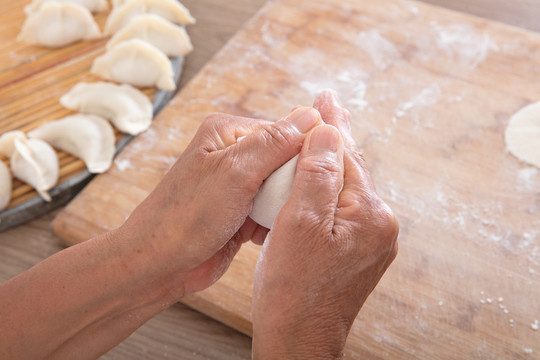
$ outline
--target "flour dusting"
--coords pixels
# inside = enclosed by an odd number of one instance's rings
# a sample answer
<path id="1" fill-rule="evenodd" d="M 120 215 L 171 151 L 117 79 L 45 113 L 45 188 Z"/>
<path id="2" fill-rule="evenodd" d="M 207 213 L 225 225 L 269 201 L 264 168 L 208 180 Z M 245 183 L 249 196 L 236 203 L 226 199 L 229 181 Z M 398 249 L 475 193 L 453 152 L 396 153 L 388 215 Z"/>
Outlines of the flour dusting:
<path id="1" fill-rule="evenodd" d="M 400 103 L 394 112 L 394 116 L 391 121 L 395 124 L 399 118 L 409 115 L 417 126 L 420 122 L 418 112 L 425 108 L 436 104 L 442 95 L 441 87 L 437 84 L 432 84 L 432 85 L 421 90 L 418 94 L 408 101 Z M 424 126 L 429 127 L 433 127 L 432 123 L 425 123 Z"/>
<path id="2" fill-rule="evenodd" d="M 130 169 L 134 168 L 129 159 L 117 159 L 114 161 L 117 168 L 122 172 L 127 171 L 125 170 Z"/>
<path id="3" fill-rule="evenodd" d="M 380 69 L 383 70 L 387 68 L 395 61 L 402 57 L 396 47 L 392 42 L 380 35 L 379 31 L 373 30 L 369 31 L 361 32 L 358 36 L 356 42 L 357 45 L 365 50 L 372 60 L 375 65 Z"/>
<path id="4" fill-rule="evenodd" d="M 448 56 L 456 60 L 462 65 L 466 66 L 473 69 L 486 59 L 491 51 L 499 52 L 499 47 L 491 38 L 487 32 L 480 33 L 471 24 L 453 24 L 449 26 L 442 26 L 432 21 L 431 25 L 436 34 L 436 46 Z"/>

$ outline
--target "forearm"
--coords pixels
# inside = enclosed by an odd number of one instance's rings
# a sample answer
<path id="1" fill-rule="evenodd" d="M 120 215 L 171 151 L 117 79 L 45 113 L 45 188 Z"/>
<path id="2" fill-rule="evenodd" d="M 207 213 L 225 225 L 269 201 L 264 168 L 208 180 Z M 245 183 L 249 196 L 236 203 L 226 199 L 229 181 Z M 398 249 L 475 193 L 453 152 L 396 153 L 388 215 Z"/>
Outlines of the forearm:
<path id="1" fill-rule="evenodd" d="M 165 285 L 171 276 L 162 269 L 156 269 L 150 249 L 144 243 L 120 231 L 109 233 L 63 251 L 47 259 L 26 272 L 0 285 L 0 358 L 18 359 L 25 358 L 37 359 L 52 356 L 56 358 L 95 358 L 120 342 L 151 317 L 169 306 L 177 300 L 169 295 Z"/>

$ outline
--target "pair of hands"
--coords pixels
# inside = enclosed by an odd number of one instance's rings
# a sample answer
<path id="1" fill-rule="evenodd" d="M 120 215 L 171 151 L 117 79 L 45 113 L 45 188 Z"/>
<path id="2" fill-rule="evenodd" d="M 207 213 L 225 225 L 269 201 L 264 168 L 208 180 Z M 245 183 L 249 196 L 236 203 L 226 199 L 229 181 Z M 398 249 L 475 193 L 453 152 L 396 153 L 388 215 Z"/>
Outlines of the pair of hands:
<path id="1" fill-rule="evenodd" d="M 173 299 L 207 288 L 223 275 L 243 242 L 251 241 L 264 245 L 258 263 L 253 297 L 254 355 L 269 358 L 292 358 L 340 357 L 348 332 L 360 308 L 396 255 L 398 226 L 392 212 L 377 195 L 362 157 L 357 151 L 350 130 L 350 113 L 339 105 L 336 95 L 330 91 L 324 91 L 315 99 L 314 108 L 297 107 L 285 118 L 275 123 L 220 114 L 210 116 L 203 124 L 188 148 L 156 189 L 135 211 L 120 231 L 143 234 L 150 239 L 156 239 L 152 246 L 153 255 L 160 267 L 174 270 L 173 275 L 162 283 Z M 254 197 L 263 181 L 274 171 L 300 152 L 291 196 L 269 232 L 248 217 Z"/>

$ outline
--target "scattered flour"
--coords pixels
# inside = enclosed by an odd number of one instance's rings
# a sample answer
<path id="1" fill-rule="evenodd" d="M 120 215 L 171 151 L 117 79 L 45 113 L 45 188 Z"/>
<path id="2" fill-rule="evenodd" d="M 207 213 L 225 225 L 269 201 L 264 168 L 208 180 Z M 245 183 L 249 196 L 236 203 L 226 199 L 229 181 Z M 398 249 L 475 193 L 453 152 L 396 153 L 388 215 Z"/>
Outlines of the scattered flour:
<path id="1" fill-rule="evenodd" d="M 356 44 L 365 50 L 372 60 L 373 62 L 379 69 L 384 70 L 397 60 L 401 58 L 401 55 L 394 44 L 390 41 L 382 36 L 378 31 L 374 30 L 361 32 L 356 39 Z"/>
<path id="2" fill-rule="evenodd" d="M 129 159 L 117 159 L 114 161 L 118 169 L 122 172 L 123 172 L 128 169 L 133 168 L 133 167 Z"/>
<path id="3" fill-rule="evenodd" d="M 420 91 L 420 93 L 408 101 L 401 103 L 396 109 L 394 113 L 396 117 L 403 117 L 410 111 L 418 112 L 419 111 L 426 107 L 434 105 L 441 98 L 442 94 L 441 89 L 438 84 L 432 84 L 432 85 Z M 418 123 L 418 116 L 412 116 L 416 123 Z"/>
<path id="4" fill-rule="evenodd" d="M 499 48 L 487 32 L 480 32 L 473 25 L 462 23 L 457 23 L 444 26 L 432 21 L 430 25 L 433 31 L 417 39 L 412 39 L 422 51 L 419 57 L 425 61 L 435 61 L 440 58 L 441 52 L 462 66 L 470 70 L 474 69 L 488 57 L 490 52 L 498 52 Z M 435 36 L 433 38 L 432 32 Z"/>

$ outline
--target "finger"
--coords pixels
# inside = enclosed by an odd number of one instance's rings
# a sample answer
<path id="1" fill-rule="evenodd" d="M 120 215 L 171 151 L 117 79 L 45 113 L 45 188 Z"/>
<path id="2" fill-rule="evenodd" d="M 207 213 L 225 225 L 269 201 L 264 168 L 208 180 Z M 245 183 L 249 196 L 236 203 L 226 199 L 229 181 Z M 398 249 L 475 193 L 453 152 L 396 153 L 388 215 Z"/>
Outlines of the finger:
<path id="1" fill-rule="evenodd" d="M 269 230 L 261 226 L 249 217 L 247 217 L 244 223 L 239 230 L 238 233 L 241 239 L 242 243 L 249 241 L 261 246 Z"/>
<path id="2" fill-rule="evenodd" d="M 301 148 L 305 138 L 308 132 L 315 127 L 322 124 L 322 120 L 319 113 L 314 108 L 303 107 L 296 110 L 283 119 L 270 125 L 263 126 L 258 130 L 249 135 L 227 150 L 233 152 L 233 158 L 237 159 L 244 172 L 259 185 L 274 171 L 296 155 Z M 248 177 L 246 181 L 251 180 Z"/>
<path id="3" fill-rule="evenodd" d="M 297 222 L 294 218 L 298 216 L 307 217 L 317 225 L 328 226 L 328 231 L 332 230 L 335 209 L 338 201 L 338 196 L 343 183 L 343 160 L 344 146 L 342 138 L 339 132 L 334 126 L 322 125 L 313 130 L 306 140 L 299 158 L 293 185 L 289 199 L 276 219 L 276 228 L 282 222 L 289 220 Z"/>
<path id="4" fill-rule="evenodd" d="M 313 107 L 319 111 L 324 122 L 338 128 L 344 139 L 345 145 L 349 148 L 355 148 L 356 144 L 352 137 L 351 126 L 351 115 L 349 111 L 341 106 L 336 92 L 330 89 L 326 89 L 321 92 L 315 99 Z"/>
<path id="5" fill-rule="evenodd" d="M 191 144 L 197 144 L 208 152 L 222 150 L 236 143 L 240 137 L 244 137 L 260 129 L 264 126 L 270 126 L 272 122 L 259 119 L 236 116 L 222 113 L 215 113 L 208 116 L 200 127 Z"/>
<path id="6" fill-rule="evenodd" d="M 223 276 L 241 247 L 242 243 L 239 238 L 233 238 L 228 242 L 213 256 L 195 268 L 189 271 L 190 275 L 189 280 L 184 282 L 183 285 L 185 289 L 185 295 L 203 290 L 210 286 Z"/>
<path id="7" fill-rule="evenodd" d="M 344 183 L 343 188 L 340 194 L 340 200 L 338 206 L 341 209 L 347 208 L 358 204 L 376 195 L 374 186 L 369 172 L 366 168 L 363 160 L 359 154 L 347 151 L 344 157 Z"/>

